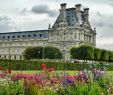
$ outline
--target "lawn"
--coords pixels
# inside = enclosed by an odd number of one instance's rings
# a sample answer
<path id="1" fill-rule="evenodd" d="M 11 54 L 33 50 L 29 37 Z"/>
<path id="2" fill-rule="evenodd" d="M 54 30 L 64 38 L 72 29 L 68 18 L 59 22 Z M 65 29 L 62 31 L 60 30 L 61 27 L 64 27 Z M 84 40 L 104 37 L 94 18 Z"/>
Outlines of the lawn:
<path id="1" fill-rule="evenodd" d="M 12 72 L 17 72 L 22 73 L 20 72 L 27 74 L 32 74 L 37 73 L 42 71 L 38 70 L 26 70 L 24 71 L 14 71 Z M 73 75 L 78 73 L 78 71 L 65 71 L 65 72 L 70 74 Z M 106 76 L 113 76 L 113 71 L 106 71 Z M 58 73 L 62 72 L 62 70 L 60 71 L 61 70 L 57 71 L 57 70 L 54 72 Z"/>

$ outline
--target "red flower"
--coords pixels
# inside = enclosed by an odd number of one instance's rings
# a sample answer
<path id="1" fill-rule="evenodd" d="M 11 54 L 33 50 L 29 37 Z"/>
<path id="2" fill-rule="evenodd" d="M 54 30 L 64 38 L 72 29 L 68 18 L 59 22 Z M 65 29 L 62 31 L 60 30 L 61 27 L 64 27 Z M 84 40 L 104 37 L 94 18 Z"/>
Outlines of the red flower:
<path id="1" fill-rule="evenodd" d="M 51 66 L 51 71 L 54 71 L 54 65 Z"/>
<path id="2" fill-rule="evenodd" d="M 41 65 L 42 69 L 46 69 L 46 64 L 43 64 Z"/>
<path id="3" fill-rule="evenodd" d="M 48 72 L 51 72 L 51 68 L 48 68 Z"/>
<path id="4" fill-rule="evenodd" d="M 52 65 L 51 68 L 54 68 L 54 65 Z"/>
<path id="5" fill-rule="evenodd" d="M 10 73 L 13 71 L 10 69 L 7 70 L 9 74 Z"/>

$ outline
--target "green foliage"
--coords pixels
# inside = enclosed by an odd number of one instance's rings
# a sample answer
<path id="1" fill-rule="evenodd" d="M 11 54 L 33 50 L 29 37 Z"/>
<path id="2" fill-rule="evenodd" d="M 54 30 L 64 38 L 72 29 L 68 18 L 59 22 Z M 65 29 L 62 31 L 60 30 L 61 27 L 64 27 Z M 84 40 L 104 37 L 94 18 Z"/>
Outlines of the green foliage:
<path id="1" fill-rule="evenodd" d="M 38 61 L 23 60 L 0 60 L 0 67 L 12 68 L 10 69 L 15 70 L 38 70 L 36 69 L 41 70 L 41 64 L 44 63 L 45 63 L 48 68 L 52 66 L 53 64 L 56 71 L 57 70 L 74 70 L 78 71 L 79 70 L 83 70 L 87 68 L 87 70 L 90 70 L 90 64 L 88 64 L 80 63 L 82 64 L 78 63 L 72 63 L 58 62 L 52 62 Z M 113 67 L 112 64 L 108 64 L 110 65 L 105 65 L 107 71 L 113 71 Z M 97 68 L 101 68 L 101 65 L 99 64 L 97 64 Z"/>
<path id="2" fill-rule="evenodd" d="M 103 61 L 108 61 L 109 59 L 109 55 L 108 51 L 103 49 L 102 51 L 101 49 L 101 55 L 100 60 Z"/>
<path id="3" fill-rule="evenodd" d="M 61 54 L 60 50 L 54 47 L 48 47 L 50 46 L 43 47 L 40 46 L 36 47 L 28 47 L 24 52 L 24 58 L 28 60 L 31 59 L 44 59 L 42 58 L 49 59 L 61 59 L 62 58 L 62 54 Z"/>
<path id="4" fill-rule="evenodd" d="M 1 84 L 0 82 L 0 95 L 24 95 L 24 90 L 23 87 L 24 89 L 23 85 L 23 81 L 19 81 L 15 83 L 14 83 L 11 81 L 5 80 L 4 82 L 3 80 Z"/>
<path id="5" fill-rule="evenodd" d="M 94 60 L 99 61 L 101 56 L 101 50 L 99 48 L 95 48 L 94 51 Z"/>
<path id="6" fill-rule="evenodd" d="M 113 52 L 111 51 L 109 51 L 109 62 L 113 62 Z"/>
<path id="7" fill-rule="evenodd" d="M 98 86 L 100 85 L 96 82 L 94 82 L 87 84 L 85 84 L 81 82 L 80 84 L 80 82 L 78 83 L 77 81 L 76 85 L 70 86 L 68 86 L 68 87 L 61 90 L 60 91 L 61 94 L 58 95 L 101 95 L 102 93 L 107 93 L 103 90 L 104 89 L 100 87 L 102 86 Z M 106 95 L 108 94 L 104 94 Z"/>
<path id="8" fill-rule="evenodd" d="M 90 59 L 90 60 L 94 58 L 94 48 L 92 46 L 88 45 L 82 45 L 78 47 L 73 47 L 70 51 L 72 58 L 81 59 L 86 60 Z"/>
<path id="9" fill-rule="evenodd" d="M 60 50 L 54 47 L 52 47 L 48 46 L 44 48 L 44 58 L 47 59 L 61 59 L 62 58 L 62 54 L 61 54 Z"/>
<path id="10" fill-rule="evenodd" d="M 82 45 L 78 47 L 72 47 L 70 50 L 71 58 L 76 59 L 89 60 L 102 61 L 106 61 L 113 62 L 113 51 L 108 51 L 103 49 L 95 48 L 91 47 L 93 46 L 87 45 Z"/>
<path id="11" fill-rule="evenodd" d="M 70 49 L 71 58 L 76 59 L 80 59 L 79 55 L 80 53 L 80 52 L 78 47 L 74 47 Z"/>

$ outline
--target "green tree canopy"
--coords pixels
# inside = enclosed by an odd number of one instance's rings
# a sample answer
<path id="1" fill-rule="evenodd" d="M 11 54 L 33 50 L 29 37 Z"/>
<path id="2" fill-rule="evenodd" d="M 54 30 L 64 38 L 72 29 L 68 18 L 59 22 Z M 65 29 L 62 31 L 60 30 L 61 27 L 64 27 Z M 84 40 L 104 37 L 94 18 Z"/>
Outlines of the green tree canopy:
<path id="1" fill-rule="evenodd" d="M 101 55 L 100 60 L 103 61 L 108 61 L 109 59 L 109 54 L 107 50 L 102 49 L 101 51 Z"/>
<path id="2" fill-rule="evenodd" d="M 101 50 L 102 49 L 96 48 L 94 50 L 94 60 L 99 61 L 101 56 Z"/>
<path id="3" fill-rule="evenodd" d="M 109 51 L 109 62 L 113 62 L 113 51 Z"/>
<path id="4" fill-rule="evenodd" d="M 88 45 L 82 45 L 78 47 L 75 47 L 71 48 L 70 52 L 71 54 L 72 59 L 73 58 L 85 60 L 89 59 L 93 59 L 94 57 L 94 48 L 92 46 Z"/>
<path id="5" fill-rule="evenodd" d="M 62 54 L 61 54 L 60 50 L 54 47 L 47 46 L 45 47 L 37 46 L 39 47 L 29 47 L 25 49 L 24 54 L 24 58 L 27 59 L 43 59 L 41 58 L 48 59 L 61 59 L 62 58 Z"/>
<path id="6" fill-rule="evenodd" d="M 79 49 L 80 51 L 79 47 L 74 47 L 70 49 L 71 58 L 76 59 L 80 59 L 80 54 L 79 56 L 80 52 Z"/>

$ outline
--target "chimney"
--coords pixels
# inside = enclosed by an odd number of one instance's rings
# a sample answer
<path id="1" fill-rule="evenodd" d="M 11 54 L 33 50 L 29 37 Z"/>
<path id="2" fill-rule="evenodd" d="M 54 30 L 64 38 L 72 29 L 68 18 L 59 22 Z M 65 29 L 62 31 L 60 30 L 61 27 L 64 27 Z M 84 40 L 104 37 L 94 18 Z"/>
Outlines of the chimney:
<path id="1" fill-rule="evenodd" d="M 81 4 L 76 4 L 75 7 L 76 5 L 76 9 L 77 13 L 79 11 L 81 11 Z"/>
<path id="2" fill-rule="evenodd" d="M 81 19 L 81 4 L 77 4 L 75 5 L 76 9 L 76 14 L 78 22 L 78 24 L 82 24 Z"/>
<path id="3" fill-rule="evenodd" d="M 60 14 L 59 21 L 61 21 L 67 23 L 66 16 L 66 5 L 68 4 L 64 3 L 61 3 L 63 4 L 59 4 L 61 5 Z"/>
<path id="4" fill-rule="evenodd" d="M 61 6 L 61 10 L 66 10 L 66 5 L 68 4 L 65 3 L 60 4 Z"/>
<path id="5" fill-rule="evenodd" d="M 84 8 L 84 13 L 85 21 L 88 21 L 89 19 L 89 8 Z"/>

